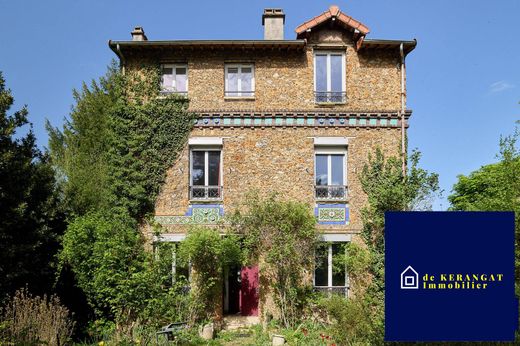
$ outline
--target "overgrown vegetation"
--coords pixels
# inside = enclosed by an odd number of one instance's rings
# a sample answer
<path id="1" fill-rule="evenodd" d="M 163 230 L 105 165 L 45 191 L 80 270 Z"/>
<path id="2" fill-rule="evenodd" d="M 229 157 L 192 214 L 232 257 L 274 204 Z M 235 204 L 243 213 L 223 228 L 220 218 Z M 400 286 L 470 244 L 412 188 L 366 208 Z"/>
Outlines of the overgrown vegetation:
<path id="1" fill-rule="evenodd" d="M 211 321 L 217 319 L 221 308 L 222 286 L 222 280 L 224 269 L 236 264 L 241 264 L 242 256 L 239 240 L 235 235 L 230 234 L 224 237 L 219 234 L 219 230 L 206 227 L 195 227 L 190 229 L 185 240 L 181 244 L 178 254 L 179 259 L 186 261 L 190 261 L 193 268 L 192 277 L 190 282 L 192 286 L 190 293 L 192 296 L 190 310 L 190 319 L 192 323 L 198 322 Z"/>
<path id="2" fill-rule="evenodd" d="M 59 246 L 59 237 L 65 228 L 64 216 L 59 207 L 59 194 L 55 184 L 54 173 L 47 156 L 37 148 L 31 125 L 28 121 L 28 111 L 26 107 L 8 114 L 14 103 L 14 99 L 0 72 L 0 279 L 0 300 L 7 294 L 12 294 L 20 287 L 28 286 L 33 292 L 41 294 L 51 289 L 54 277 L 54 258 Z"/>
<path id="3" fill-rule="evenodd" d="M 61 267 L 70 267 L 76 278 L 77 284 L 84 292 L 98 319 L 94 328 L 113 328 L 115 323 L 119 334 L 128 335 L 134 327 L 145 321 L 154 325 L 165 322 L 167 318 L 185 318 L 186 301 L 174 294 L 176 287 L 165 286 L 165 272 L 149 251 L 145 251 L 143 235 L 140 229 L 153 209 L 154 202 L 165 176 L 166 169 L 172 165 L 179 151 L 185 144 L 193 123 L 193 116 L 186 111 L 188 103 L 186 99 L 173 96 L 158 98 L 159 78 L 158 66 L 144 68 L 141 73 L 129 72 L 123 76 L 113 64 L 106 76 L 88 86 L 84 85 L 82 91 L 74 93 L 76 103 L 69 119 L 61 130 L 48 126 L 52 161 L 61 174 L 64 199 L 68 208 L 68 226 L 63 239 L 63 249 L 60 255 Z M 164 314 L 164 306 L 179 307 L 176 312 Z"/>
<path id="4" fill-rule="evenodd" d="M 14 341 L 18 345 L 39 345 L 43 344 L 59 346 L 69 344 L 74 327 L 74 323 L 69 313 L 68 309 L 61 305 L 59 299 L 55 296 L 32 296 L 26 288 L 19 290 L 7 300 L 4 307 L 0 309 L 0 344 L 4 343 L 9 344 Z"/>
<path id="5" fill-rule="evenodd" d="M 316 229 L 316 218 L 311 214 L 309 206 L 303 203 L 279 200 L 276 196 L 271 196 L 265 199 L 260 198 L 257 193 L 251 193 L 247 197 L 243 207 L 235 212 L 230 218 L 231 226 L 231 232 L 242 236 L 244 253 L 247 262 L 260 265 L 261 279 L 260 285 L 272 289 L 274 293 L 274 300 L 280 316 L 273 316 L 280 320 L 285 327 L 294 326 L 300 320 L 306 294 L 312 289 L 310 271 L 314 262 L 314 252 L 319 239 Z"/>

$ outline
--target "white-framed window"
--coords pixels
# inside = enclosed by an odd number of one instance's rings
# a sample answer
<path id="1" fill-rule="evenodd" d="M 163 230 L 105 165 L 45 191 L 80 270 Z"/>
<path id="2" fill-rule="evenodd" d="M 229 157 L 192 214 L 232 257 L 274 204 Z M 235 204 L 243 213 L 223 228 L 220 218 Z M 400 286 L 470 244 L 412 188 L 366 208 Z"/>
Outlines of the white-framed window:
<path id="1" fill-rule="evenodd" d="M 346 102 L 346 81 L 345 52 L 334 52 L 316 51 L 314 54 L 314 83 L 315 101 L 318 103 L 342 103 Z"/>
<path id="2" fill-rule="evenodd" d="M 255 92 L 254 64 L 225 64 L 225 97 L 254 97 Z"/>
<path id="3" fill-rule="evenodd" d="M 220 148 L 192 148 L 190 151 L 190 200 L 218 200 L 222 199 L 222 152 Z"/>
<path id="4" fill-rule="evenodd" d="M 161 93 L 165 94 L 174 93 L 183 95 L 187 95 L 188 89 L 188 69 L 187 64 L 161 64 Z"/>
<path id="5" fill-rule="evenodd" d="M 314 280 L 314 286 L 318 288 L 321 287 L 331 288 L 336 287 L 346 289 L 348 285 L 345 261 L 346 251 L 346 242 L 326 242 L 317 247 L 315 257 Z"/>
<path id="6" fill-rule="evenodd" d="M 318 200 L 345 200 L 347 197 L 347 193 L 346 158 L 346 150 L 343 148 L 315 148 L 315 198 Z"/>
<path id="7" fill-rule="evenodd" d="M 159 269 L 163 275 L 160 276 L 164 278 L 163 284 L 167 287 L 175 285 L 176 282 L 183 282 L 188 288 L 191 278 L 190 274 L 191 270 L 191 263 L 188 259 L 184 260 L 178 257 L 178 250 L 180 242 L 176 241 L 158 241 L 154 243 L 153 249 L 158 266 Z"/>

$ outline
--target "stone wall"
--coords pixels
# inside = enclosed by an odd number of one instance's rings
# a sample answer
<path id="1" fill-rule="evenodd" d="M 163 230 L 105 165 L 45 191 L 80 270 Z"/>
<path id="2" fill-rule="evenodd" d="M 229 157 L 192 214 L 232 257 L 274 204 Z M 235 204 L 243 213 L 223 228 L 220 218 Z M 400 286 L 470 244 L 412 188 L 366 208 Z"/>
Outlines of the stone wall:
<path id="1" fill-rule="evenodd" d="M 224 51 L 172 51 L 168 53 L 143 53 L 138 56 L 128 56 L 127 69 L 132 70 L 138 69 L 147 64 L 157 64 L 161 62 L 188 63 L 188 96 L 190 100 L 190 109 L 194 111 L 203 110 L 271 110 L 275 109 L 304 110 L 330 109 L 356 111 L 396 111 L 400 109 L 400 71 L 398 67 L 399 51 L 379 49 L 365 49 L 358 52 L 350 45 L 335 46 L 334 51 L 341 51 L 346 53 L 346 103 L 334 105 L 319 105 L 314 102 L 314 84 L 313 51 L 319 49 L 331 50 L 329 48 L 309 44 L 304 52 L 288 52 L 275 50 L 245 51 L 234 50 Z M 225 63 L 254 63 L 255 97 L 250 99 L 226 98 L 224 94 Z"/>
<path id="2" fill-rule="evenodd" d="M 379 146 L 389 155 L 397 155 L 400 143 L 400 130 L 396 128 L 273 128 L 237 128 L 217 129 L 195 128 L 190 137 L 223 137 L 222 153 L 223 167 L 223 206 L 225 213 L 229 213 L 240 204 L 248 190 L 256 189 L 264 196 L 276 191 L 285 199 L 299 200 L 314 208 L 314 146 L 313 137 L 328 136 L 344 136 L 349 138 L 346 163 L 347 181 L 350 197 L 348 201 L 350 212 L 350 223 L 344 226 L 330 225 L 320 225 L 322 229 L 330 230 L 357 231 L 361 229 L 360 211 L 366 200 L 361 188 L 358 177 L 369 153 Z M 156 207 L 156 215 L 185 215 L 189 207 L 189 149 L 187 144 L 173 166 L 168 170 L 166 180 L 157 200 Z M 183 232 L 185 228 L 167 224 L 168 232 Z"/>

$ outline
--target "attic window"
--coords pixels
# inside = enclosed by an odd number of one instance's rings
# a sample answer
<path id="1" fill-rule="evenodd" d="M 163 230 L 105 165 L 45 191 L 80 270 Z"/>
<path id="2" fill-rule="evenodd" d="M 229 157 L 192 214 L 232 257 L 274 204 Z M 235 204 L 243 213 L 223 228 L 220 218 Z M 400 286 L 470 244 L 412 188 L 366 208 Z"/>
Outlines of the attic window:
<path id="1" fill-rule="evenodd" d="M 345 55 L 341 52 L 316 52 L 314 57 L 315 91 L 315 103 L 346 103 L 345 80 Z"/>
<path id="2" fill-rule="evenodd" d="M 254 64 L 225 64 L 225 97 L 254 97 L 255 88 L 254 71 Z"/>
<path id="3" fill-rule="evenodd" d="M 187 64 L 165 64 L 161 66 L 161 93 L 164 94 L 177 93 L 175 94 L 187 95 L 188 87 Z"/>

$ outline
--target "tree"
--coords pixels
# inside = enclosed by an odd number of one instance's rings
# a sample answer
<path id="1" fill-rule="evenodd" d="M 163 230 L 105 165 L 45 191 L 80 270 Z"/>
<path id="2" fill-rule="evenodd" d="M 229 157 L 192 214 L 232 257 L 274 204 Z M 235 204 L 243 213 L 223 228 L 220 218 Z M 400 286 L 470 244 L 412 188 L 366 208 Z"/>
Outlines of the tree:
<path id="1" fill-rule="evenodd" d="M 453 192 L 448 198 L 451 204 L 451 210 L 479 211 L 515 211 L 515 281 L 516 295 L 520 297 L 520 253 L 519 249 L 520 245 L 520 150 L 517 143 L 520 136 L 520 132 L 517 128 L 512 135 L 500 138 L 500 150 L 497 156 L 499 162 L 483 166 L 479 169 L 471 173 L 467 176 L 459 175 L 458 180 L 453 187 Z"/>
<path id="2" fill-rule="evenodd" d="M 5 80 L 0 72 L 0 241 L 0 297 L 4 297 L 6 293 L 13 293 L 16 289 L 27 285 L 32 292 L 45 293 L 51 289 L 54 277 L 53 258 L 58 249 L 58 238 L 64 228 L 64 216 L 58 211 L 59 199 L 55 185 L 54 172 L 48 161 L 48 156 L 36 148 L 35 138 L 31 127 L 25 135 L 18 135 L 17 131 L 30 124 L 27 119 L 28 111 L 26 106 L 10 115 L 7 114 L 14 102 L 10 90 L 5 88 Z"/>
<path id="3" fill-rule="evenodd" d="M 370 330 L 365 332 L 370 342 L 378 344 L 383 342 L 382 338 L 384 334 L 384 290 L 385 286 L 384 273 L 384 266 L 385 244 L 384 240 L 385 228 L 385 211 L 400 211 L 423 210 L 431 209 L 432 198 L 439 189 L 438 182 L 438 174 L 430 173 L 419 167 L 420 153 L 415 149 L 410 156 L 407 172 L 403 173 L 400 158 L 394 157 L 386 158 L 380 148 L 377 148 L 374 154 L 369 156 L 368 163 L 364 165 L 362 172 L 359 176 L 363 190 L 367 196 L 367 204 L 362 210 L 363 229 L 361 234 L 367 249 L 352 244 L 356 247 L 348 250 L 351 258 L 347 258 L 348 268 L 361 270 L 350 274 L 354 277 L 370 277 L 362 281 L 368 286 L 362 288 L 363 293 L 357 296 L 362 296 L 360 303 L 370 321 Z"/>

